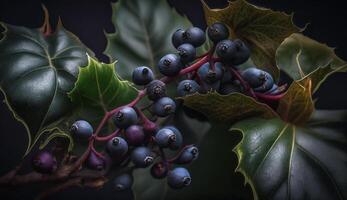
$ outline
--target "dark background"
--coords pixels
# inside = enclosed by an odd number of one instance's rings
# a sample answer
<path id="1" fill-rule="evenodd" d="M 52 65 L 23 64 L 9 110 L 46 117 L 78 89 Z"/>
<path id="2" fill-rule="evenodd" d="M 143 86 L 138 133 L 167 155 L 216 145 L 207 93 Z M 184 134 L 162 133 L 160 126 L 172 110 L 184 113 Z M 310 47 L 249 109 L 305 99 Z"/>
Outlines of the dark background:
<path id="1" fill-rule="evenodd" d="M 44 1 L 24 0 L 20 1 L 14 0 L 0 0 L 0 21 L 11 24 L 36 28 L 42 25 L 43 21 L 43 12 L 41 6 L 42 2 L 48 8 L 51 19 L 51 24 L 56 24 L 59 16 L 62 20 L 65 27 L 76 35 L 91 49 L 95 52 L 97 57 L 104 62 L 108 61 L 106 56 L 102 54 L 106 46 L 106 39 L 103 32 L 115 32 L 114 28 L 111 22 L 111 1 L 103 0 L 42 0 Z M 295 23 L 301 27 L 308 23 L 310 23 L 306 30 L 305 35 L 336 48 L 336 54 L 347 60 L 347 43 L 345 38 L 347 35 L 347 13 L 344 5 L 345 1 L 337 0 L 322 1 L 312 0 L 250 0 L 249 2 L 262 6 L 289 13 L 295 12 L 294 19 Z M 13 119 L 12 115 L 4 103 L 0 103 L 0 175 L 12 168 L 21 158 L 26 146 L 26 135 L 24 127 Z M 321 87 L 319 91 L 315 96 L 318 100 L 316 106 L 322 109 L 347 109 L 347 74 L 333 74 Z M 121 195 L 115 195 L 109 186 L 100 191 L 96 192 L 89 190 L 85 190 L 72 189 L 56 195 L 51 199 L 130 199 L 129 193 L 125 193 Z M 169 0 L 170 4 L 176 8 L 180 13 L 187 15 L 194 25 L 202 28 L 206 27 L 202 10 L 201 4 L 199 0 Z M 33 186 L 17 192 L 0 190 L 0 199 L 31 199 L 36 187 Z M 211 7 L 222 7 L 227 5 L 227 0 L 209 0 L 208 3 Z M 3 95 L 0 93 L 0 100 L 3 101 Z"/>

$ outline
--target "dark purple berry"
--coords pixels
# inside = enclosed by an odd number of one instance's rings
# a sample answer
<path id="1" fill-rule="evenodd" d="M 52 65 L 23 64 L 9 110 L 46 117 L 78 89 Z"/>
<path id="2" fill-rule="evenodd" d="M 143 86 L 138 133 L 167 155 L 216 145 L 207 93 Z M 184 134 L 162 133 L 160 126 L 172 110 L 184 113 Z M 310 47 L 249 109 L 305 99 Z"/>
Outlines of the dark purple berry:
<path id="1" fill-rule="evenodd" d="M 153 155 L 150 149 L 146 147 L 136 147 L 131 154 L 131 159 L 133 163 L 134 163 L 136 167 L 144 168 L 147 167 L 153 163 L 154 159 Z"/>
<path id="2" fill-rule="evenodd" d="M 157 116 L 161 117 L 165 117 L 169 115 L 174 113 L 176 109 L 176 105 L 174 101 L 171 98 L 167 97 L 163 97 L 159 99 L 153 104 L 153 111 Z"/>
<path id="3" fill-rule="evenodd" d="M 114 187 L 116 191 L 123 191 L 128 189 L 131 188 L 131 187 L 133 183 L 133 179 L 132 175 L 128 174 L 129 173 L 125 173 L 123 174 L 122 174 L 116 177 L 113 182 Z"/>
<path id="4" fill-rule="evenodd" d="M 227 39 L 229 36 L 229 31 L 227 27 L 222 23 L 218 22 L 215 23 L 208 27 L 208 35 L 211 40 L 215 43 L 219 42 L 219 41 Z"/>
<path id="5" fill-rule="evenodd" d="M 175 161 L 176 164 L 186 164 L 190 163 L 198 158 L 199 152 L 198 148 L 194 146 L 190 146 L 190 147 L 185 148 L 180 154 L 178 158 Z"/>
<path id="6" fill-rule="evenodd" d="M 89 155 L 86 163 L 87 167 L 93 170 L 97 170 L 100 171 L 105 169 L 106 167 L 106 161 L 102 158 L 97 155 L 93 152 L 92 151 Z"/>
<path id="7" fill-rule="evenodd" d="M 167 164 L 166 166 L 163 162 L 159 162 L 155 164 L 151 167 L 151 174 L 154 178 L 161 179 L 167 176 L 168 172 L 168 169 Z"/>
<path id="8" fill-rule="evenodd" d="M 53 173 L 57 168 L 57 163 L 56 159 L 50 152 L 46 151 L 41 151 L 33 158 L 32 163 L 34 170 L 40 173 L 47 174 Z"/>
<path id="9" fill-rule="evenodd" d="M 179 167 L 169 171 L 167 179 L 169 186 L 173 188 L 174 189 L 180 189 L 182 188 L 190 185 L 192 180 L 190 174 L 187 169 L 180 167 Z"/>
<path id="10" fill-rule="evenodd" d="M 79 120 L 75 122 L 74 122 L 70 129 L 70 130 L 74 136 L 75 134 L 77 137 L 84 138 L 89 138 L 93 133 L 93 127 L 87 121 L 83 120 Z"/>
<path id="11" fill-rule="evenodd" d="M 137 146 L 142 144 L 144 142 L 145 136 L 144 132 L 142 127 L 138 125 L 131 125 L 133 126 L 129 126 L 125 131 L 125 136 L 127 141 L 129 145 Z"/>
<path id="12" fill-rule="evenodd" d="M 129 126 L 137 123 L 138 119 L 138 117 L 136 111 L 131 107 L 125 107 L 121 109 L 112 116 L 114 122 L 117 127 L 121 128 L 125 128 L 129 127 Z"/>
<path id="13" fill-rule="evenodd" d="M 140 67 L 135 68 L 132 74 L 132 81 L 137 85 L 145 85 L 152 81 L 154 79 L 154 75 L 152 71 L 149 67 L 144 66 L 140 66 Z"/>

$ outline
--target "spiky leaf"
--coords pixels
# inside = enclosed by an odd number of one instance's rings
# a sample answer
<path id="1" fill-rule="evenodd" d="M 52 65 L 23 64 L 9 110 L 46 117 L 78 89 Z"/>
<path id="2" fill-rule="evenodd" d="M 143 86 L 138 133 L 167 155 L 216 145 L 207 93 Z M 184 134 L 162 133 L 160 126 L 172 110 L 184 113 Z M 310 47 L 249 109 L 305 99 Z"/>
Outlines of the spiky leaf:
<path id="1" fill-rule="evenodd" d="M 181 98 L 184 100 L 184 105 L 197 111 L 200 112 L 213 121 L 231 123 L 248 117 L 257 116 L 261 117 L 268 118 L 276 117 L 277 115 L 270 107 L 265 104 L 256 101 L 255 99 L 240 93 L 232 93 L 228 95 L 221 95 L 216 92 L 209 92 L 206 94 L 200 94 L 198 93 Z"/>
<path id="2" fill-rule="evenodd" d="M 244 0 L 237 0 L 235 1 L 230 1 L 228 6 L 222 9 L 211 9 L 203 2 L 204 11 L 207 24 L 210 25 L 215 22 L 222 22 L 228 25 L 231 30 L 231 38 L 239 38 L 248 44 L 251 50 L 251 57 L 255 65 L 269 71 L 274 76 L 276 80 L 279 78 L 279 70 L 275 62 L 275 55 L 277 47 L 282 43 L 284 39 L 294 33 L 302 31 L 298 27 L 293 24 L 291 15 L 288 15 L 282 12 L 278 12 L 263 8 L 258 7 L 249 3 Z"/>
<path id="3" fill-rule="evenodd" d="M 322 82 L 331 74 L 335 72 L 347 71 L 347 63 L 339 57 L 335 55 L 334 49 L 327 46 L 300 34 L 293 34 L 284 40 L 277 50 L 276 54 L 276 58 L 277 64 L 279 68 L 288 74 L 294 80 L 300 81 L 307 78 L 310 78 L 312 82 L 312 92 L 314 93 L 319 87 Z"/>
<path id="4" fill-rule="evenodd" d="M 74 88 L 69 94 L 69 96 L 74 103 L 78 106 L 77 118 L 85 119 L 95 125 L 99 123 L 107 111 L 109 111 L 117 107 L 127 104 L 136 97 L 137 91 L 130 82 L 119 79 L 121 78 L 116 74 L 115 67 L 115 63 L 107 64 L 98 62 L 98 61 L 88 56 L 88 65 L 84 67 L 80 68 L 80 72 Z"/>

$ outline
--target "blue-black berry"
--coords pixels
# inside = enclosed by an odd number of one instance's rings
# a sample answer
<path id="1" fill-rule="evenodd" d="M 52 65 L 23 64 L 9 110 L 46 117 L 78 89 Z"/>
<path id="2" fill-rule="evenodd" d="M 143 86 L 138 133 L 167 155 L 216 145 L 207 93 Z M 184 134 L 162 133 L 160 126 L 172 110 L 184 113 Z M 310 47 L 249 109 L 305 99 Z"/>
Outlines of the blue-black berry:
<path id="1" fill-rule="evenodd" d="M 132 74 L 132 81 L 137 85 L 146 85 L 154 79 L 154 75 L 152 71 L 149 67 L 144 66 L 140 66 L 140 67 L 135 68 Z"/>
<path id="2" fill-rule="evenodd" d="M 75 134 L 77 137 L 84 138 L 89 138 L 93 133 L 93 128 L 90 124 L 90 123 L 84 120 L 79 120 L 75 122 L 74 122 L 70 129 L 70 130 L 74 136 Z"/>
<path id="3" fill-rule="evenodd" d="M 177 75 L 182 68 L 183 65 L 181 61 L 180 57 L 174 54 L 167 54 L 159 60 L 159 62 L 157 66 L 159 70 L 160 73 L 166 76 L 173 76 Z"/>
<path id="4" fill-rule="evenodd" d="M 138 167 L 143 168 L 147 167 L 153 163 L 154 159 L 154 158 L 150 149 L 146 147 L 136 147 L 131 154 L 131 159 L 134 164 Z"/>
<path id="5" fill-rule="evenodd" d="M 165 117 L 175 112 L 176 108 L 176 104 L 175 103 L 171 98 L 167 97 L 163 97 L 159 99 L 153 104 L 153 111 L 157 116 L 161 117 Z"/>
<path id="6" fill-rule="evenodd" d="M 168 185 L 174 189 L 180 189 L 190 185 L 192 180 L 190 174 L 187 169 L 180 167 L 179 167 L 169 171 L 167 179 L 168 183 Z"/>
<path id="7" fill-rule="evenodd" d="M 215 43 L 219 42 L 219 41 L 227 39 L 229 36 L 229 31 L 227 27 L 222 23 L 218 22 L 215 23 L 208 27 L 208 31 L 207 32 L 210 39 Z"/>
<path id="8" fill-rule="evenodd" d="M 192 94 L 198 92 L 200 90 L 200 86 L 199 85 L 196 81 L 192 80 L 183 80 L 178 84 L 177 91 L 178 96 L 184 96 Z"/>
<path id="9" fill-rule="evenodd" d="M 198 148 L 194 146 L 191 146 L 184 149 L 179 156 L 175 161 L 176 164 L 186 164 L 190 163 L 198 158 L 199 152 Z"/>
<path id="10" fill-rule="evenodd" d="M 194 61 L 194 60 L 196 56 L 196 50 L 194 46 L 188 43 L 186 43 L 181 45 L 177 48 L 178 52 L 179 57 L 180 55 L 181 61 L 184 64 Z"/>
<path id="11" fill-rule="evenodd" d="M 123 174 L 122 174 L 116 177 L 113 182 L 114 187 L 116 191 L 123 191 L 128 189 L 131 188 L 131 187 L 133 183 L 133 179 L 132 175 L 128 174 L 129 173 L 125 173 Z"/>
<path id="12" fill-rule="evenodd" d="M 124 107 L 122 108 L 112 116 L 114 122 L 117 127 L 121 128 L 125 128 L 129 127 L 129 126 L 137 123 L 138 119 L 138 117 L 136 111 L 131 107 Z"/>
<path id="13" fill-rule="evenodd" d="M 122 138 L 120 137 L 115 137 L 113 138 L 107 142 L 106 146 L 106 150 L 112 157 L 113 158 L 118 159 L 122 157 L 127 153 L 128 149 L 128 145 L 126 141 Z"/>

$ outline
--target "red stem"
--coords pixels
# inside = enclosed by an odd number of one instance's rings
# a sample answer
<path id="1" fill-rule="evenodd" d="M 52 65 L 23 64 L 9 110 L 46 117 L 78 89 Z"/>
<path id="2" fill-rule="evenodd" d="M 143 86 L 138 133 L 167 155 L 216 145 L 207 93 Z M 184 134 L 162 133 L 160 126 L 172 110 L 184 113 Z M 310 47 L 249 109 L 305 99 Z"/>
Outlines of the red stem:
<path id="1" fill-rule="evenodd" d="M 170 163 L 172 163 L 177 159 L 178 159 L 180 155 L 181 155 L 184 150 L 192 146 L 195 146 L 191 144 L 192 145 L 187 145 L 183 146 L 180 150 L 175 156 L 170 159 L 166 160 Z"/>
<path id="2" fill-rule="evenodd" d="M 239 80 L 241 84 L 248 93 L 249 91 L 249 95 L 256 99 L 257 99 L 257 97 L 253 90 L 249 85 L 242 77 L 238 71 L 236 70 L 231 66 L 229 66 L 230 72 Z"/>

